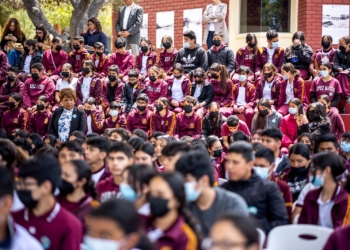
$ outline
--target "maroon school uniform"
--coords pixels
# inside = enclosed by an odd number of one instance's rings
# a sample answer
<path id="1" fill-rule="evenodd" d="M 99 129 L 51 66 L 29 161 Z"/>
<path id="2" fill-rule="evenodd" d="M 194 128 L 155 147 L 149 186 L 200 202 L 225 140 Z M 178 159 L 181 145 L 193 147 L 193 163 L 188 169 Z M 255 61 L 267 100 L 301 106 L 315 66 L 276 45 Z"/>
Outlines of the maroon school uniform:
<path id="1" fill-rule="evenodd" d="M 103 167 L 95 172 L 92 173 L 92 175 L 91 179 L 94 181 L 95 185 L 95 186 L 100 182 L 106 179 L 111 176 L 111 174 L 109 170 L 109 169 L 105 163 L 103 166 Z M 102 175 L 101 173 L 102 171 Z"/>
<path id="2" fill-rule="evenodd" d="M 127 118 L 127 130 L 131 132 L 136 129 L 141 129 L 148 133 L 150 129 L 150 119 L 151 113 L 147 108 L 146 111 L 144 113 L 140 114 L 138 110 L 133 110 L 135 111 L 130 112 Z"/>
<path id="3" fill-rule="evenodd" d="M 30 78 L 25 81 L 22 94 L 23 98 L 23 108 L 26 109 L 35 105 L 38 98 L 42 95 L 43 95 L 48 99 L 49 103 L 52 103 L 55 89 L 55 85 L 52 79 L 48 78 L 50 77 L 43 76 L 42 80 L 36 81 L 32 78 Z"/>
<path id="4" fill-rule="evenodd" d="M 4 52 L 0 50 L 0 83 L 6 81 L 8 65 L 8 60 L 7 56 Z"/>
<path id="5" fill-rule="evenodd" d="M 146 61 L 146 75 L 148 75 L 148 69 L 152 66 L 156 65 L 157 55 L 155 52 L 151 51 L 150 52 Z M 142 63 L 144 54 L 141 50 L 140 52 L 136 58 L 136 62 L 135 69 L 139 72 L 137 73 L 141 73 L 142 65 L 143 67 Z"/>
<path id="6" fill-rule="evenodd" d="M 45 214 L 38 217 L 26 209 L 21 210 L 12 214 L 15 222 L 22 226 L 43 245 L 44 249 L 53 250 L 60 250 L 67 249 L 76 250 L 80 249 L 80 244 L 82 241 L 83 234 L 82 225 L 77 218 L 65 209 L 61 207 L 59 203 L 56 203 L 52 210 Z"/>
<path id="7" fill-rule="evenodd" d="M 331 103 L 333 100 L 335 95 L 337 94 L 341 94 L 342 92 L 342 90 L 339 81 L 335 78 L 332 77 L 328 82 L 324 82 L 322 78 L 320 77 L 316 77 L 313 81 L 310 90 L 310 92 L 315 92 L 316 94 L 316 101 L 321 95 L 325 95 L 329 96 Z"/>
<path id="8" fill-rule="evenodd" d="M 254 58 L 254 54 L 253 50 L 248 50 L 246 45 L 246 47 L 241 48 L 237 51 L 236 56 L 235 66 L 236 72 L 238 71 L 239 67 L 244 65 L 245 66 L 249 67 L 252 73 L 255 73 L 255 69 L 256 65 Z"/>
<path id="9" fill-rule="evenodd" d="M 290 189 L 286 181 L 280 180 L 278 174 L 274 173 L 271 174 L 270 180 L 277 184 L 281 192 L 281 196 L 282 195 L 285 202 L 285 204 L 290 222 L 292 222 L 292 210 L 293 202 L 292 195 Z"/>
<path id="10" fill-rule="evenodd" d="M 103 131 L 108 128 L 122 128 L 126 129 L 126 119 L 124 114 L 123 113 L 119 113 L 115 122 L 113 122 L 112 117 L 110 117 L 104 120 L 103 129 Z"/>
<path id="11" fill-rule="evenodd" d="M 152 81 L 148 80 L 145 81 L 145 93 L 148 95 L 149 99 L 149 104 L 155 104 L 157 100 L 161 97 L 167 97 L 167 82 L 159 78 L 157 83 L 153 83 Z"/>
<path id="12" fill-rule="evenodd" d="M 194 112 L 191 116 L 187 116 L 185 112 L 182 112 L 178 114 L 177 113 L 176 118 L 175 135 L 173 136 L 179 139 L 183 137 L 184 136 L 190 136 L 195 139 L 201 137 L 202 129 L 202 121 L 201 117 Z"/>
<path id="13" fill-rule="evenodd" d="M 104 180 L 99 182 L 96 187 L 96 189 L 98 196 L 98 200 L 102 203 L 112 199 L 120 198 L 121 196 L 120 192 L 119 191 L 120 188 L 119 185 L 114 182 L 114 176 L 112 175 L 110 176 Z"/>
<path id="14" fill-rule="evenodd" d="M 345 126 L 343 121 L 341 117 L 337 108 L 332 107 L 328 113 L 327 116 L 330 120 L 332 125 L 331 128 L 331 134 L 334 134 L 340 142 L 341 138 L 345 132 Z"/>
<path id="15" fill-rule="evenodd" d="M 117 65 L 119 68 L 120 74 L 122 74 L 124 76 L 128 74 L 128 71 L 134 67 L 134 56 L 129 51 L 125 51 L 127 52 L 123 55 L 117 52 L 110 55 L 108 65 Z"/>
<path id="16" fill-rule="evenodd" d="M 324 250 L 347 250 L 349 249 L 350 241 L 350 236 L 349 238 L 350 232 L 350 226 L 346 226 L 346 227 L 336 229 L 330 236 L 326 244 L 323 249 Z"/>
<path id="17" fill-rule="evenodd" d="M 92 78 L 90 85 L 90 93 L 89 97 L 94 97 L 97 103 L 98 104 L 99 104 L 102 92 L 102 83 L 98 75 L 93 75 Z M 76 88 L 76 104 L 77 106 L 81 104 L 82 104 L 83 98 L 82 91 L 82 87 L 84 76 L 80 76 L 82 77 L 79 77 Z"/>
<path id="18" fill-rule="evenodd" d="M 14 129 L 28 130 L 27 129 L 28 121 L 28 117 L 27 113 L 23 108 L 17 107 L 17 108 L 10 110 L 5 111 L 2 118 L 1 123 L 1 128 L 5 129 L 7 133 L 7 134 L 11 134 Z"/>
<path id="19" fill-rule="evenodd" d="M 220 157 L 215 158 L 213 162 L 213 165 L 214 163 L 216 169 L 218 169 L 219 177 L 220 178 L 225 178 L 225 167 L 226 159 L 225 161 L 226 155 L 226 154 L 227 153 L 223 152 Z"/>
<path id="20" fill-rule="evenodd" d="M 91 55 L 91 59 L 94 63 L 95 67 L 95 72 L 99 74 L 101 78 L 107 76 L 108 72 L 109 61 L 108 57 L 104 54 L 98 59 L 96 57 L 95 53 Z M 98 61 L 97 66 L 96 65 L 96 61 Z"/>
<path id="21" fill-rule="evenodd" d="M 212 102 L 217 102 L 220 106 L 221 108 L 225 107 L 229 107 L 231 106 L 234 99 L 233 94 L 233 85 L 232 81 L 228 79 L 227 82 L 227 88 L 225 92 L 223 91 L 221 86 L 221 82 L 218 81 L 214 79 L 211 79 L 210 82 L 212 84 L 213 90 L 213 97 Z"/>
<path id="22" fill-rule="evenodd" d="M 256 69 L 255 67 L 256 72 L 262 72 L 263 67 L 267 62 L 268 64 L 269 56 L 269 55 L 266 47 L 261 47 L 260 49 L 259 47 L 256 57 Z M 280 47 L 277 47 L 274 52 L 273 56 L 272 57 L 272 64 L 274 64 L 277 69 L 277 70 L 280 74 L 281 70 L 281 68 L 284 62 L 284 49 Z"/>
<path id="23" fill-rule="evenodd" d="M 44 136 L 48 133 L 48 128 L 49 122 L 51 118 L 52 114 L 50 111 L 46 110 L 42 112 L 38 111 L 37 111 L 32 114 L 29 121 L 29 126 L 28 126 L 30 134 L 31 133 L 37 133 L 43 137 Z"/>
<path id="24" fill-rule="evenodd" d="M 82 67 L 85 60 L 89 60 L 91 59 L 90 55 L 86 49 L 84 47 L 81 52 L 77 52 L 76 49 L 69 53 L 68 58 L 68 63 L 70 63 L 73 67 L 74 74 L 75 73 L 79 73 L 82 71 Z"/>
<path id="25" fill-rule="evenodd" d="M 53 75 L 57 75 L 61 72 L 63 64 L 67 63 L 68 61 L 68 56 L 66 52 L 62 50 L 58 51 L 59 52 L 54 52 L 51 50 L 47 50 L 43 53 L 42 58 L 42 63 L 44 67 L 45 72 L 50 73 Z"/>
<path id="26" fill-rule="evenodd" d="M 10 94 L 14 93 L 18 93 L 22 95 L 23 87 L 24 87 L 24 83 L 18 79 L 17 78 L 13 86 L 11 87 L 9 82 L 3 84 L 0 88 L 0 103 L 3 103 L 8 101 Z M 4 113 L 7 109 L 8 111 L 8 106 L 4 104 L 0 104 L 0 118 L 2 117 L 3 111 Z"/>
<path id="27" fill-rule="evenodd" d="M 245 122 L 244 122 L 240 120 L 239 121 L 238 129 L 236 130 L 239 130 L 243 132 L 248 136 L 251 136 L 250 130 L 249 129 Z M 226 122 L 222 125 L 221 136 L 229 136 L 233 133 L 229 130 L 228 124 L 227 126 L 227 122 Z"/>
<path id="28" fill-rule="evenodd" d="M 166 49 L 164 51 L 160 52 L 158 67 L 162 68 L 166 73 L 168 75 L 170 75 L 171 74 L 173 70 L 173 66 L 177 55 L 178 51 L 174 48 L 172 52 L 167 52 Z"/>
<path id="29" fill-rule="evenodd" d="M 245 98 L 246 104 L 241 106 L 245 107 L 244 108 L 243 114 L 244 114 L 246 121 L 248 127 L 251 127 L 251 123 L 253 118 L 254 112 L 255 103 L 256 95 L 256 89 L 254 85 L 248 80 L 245 86 Z M 241 86 L 239 81 L 235 81 L 234 83 L 233 90 L 233 94 L 234 98 L 233 103 L 239 107 L 242 105 L 237 105 L 237 99 L 239 95 L 240 87 Z"/>
<path id="30" fill-rule="evenodd" d="M 183 77 L 182 85 L 181 86 L 184 98 L 186 96 L 192 95 L 191 94 L 191 86 L 192 86 L 190 81 L 187 77 Z M 174 77 L 172 76 L 166 79 L 166 80 L 168 88 L 167 93 L 167 98 L 169 101 L 171 103 L 173 99 L 172 96 L 172 89 L 174 81 Z M 180 102 L 181 104 L 183 100 L 181 100 Z"/>
<path id="31" fill-rule="evenodd" d="M 115 85 L 113 87 L 111 84 L 109 80 L 103 82 L 102 85 L 102 90 L 101 103 L 104 109 L 107 109 L 112 101 L 121 102 L 122 98 L 122 91 L 125 83 L 118 79 Z"/>
<path id="32" fill-rule="evenodd" d="M 309 69 L 311 73 L 314 70 L 320 70 L 320 68 L 319 68 L 322 64 L 324 62 L 328 62 L 332 65 L 333 65 L 333 61 L 336 50 L 337 49 L 331 48 L 331 50 L 327 52 L 324 52 L 323 49 L 318 49 L 312 56 L 310 62 L 310 64 Z"/>
<path id="33" fill-rule="evenodd" d="M 280 80 L 278 76 L 275 76 L 272 81 L 271 90 L 271 97 L 274 102 L 274 106 L 278 107 L 277 106 L 278 104 L 278 100 L 280 92 L 281 84 Z M 264 88 L 266 83 L 266 79 L 263 77 L 259 77 L 256 82 L 255 87 L 256 85 L 256 100 L 260 100 L 260 99 L 265 97 L 263 93 Z"/>
<path id="34" fill-rule="evenodd" d="M 173 136 L 175 128 L 176 122 L 176 116 L 174 112 L 168 110 L 165 115 L 164 117 L 161 117 L 159 112 L 157 111 L 151 114 L 150 119 L 151 128 L 148 136 L 152 136 L 153 132 L 163 132 L 169 136 Z"/>
<path id="35" fill-rule="evenodd" d="M 92 111 L 91 112 L 91 128 L 92 132 L 97 133 L 103 133 L 103 127 L 105 116 L 103 111 L 96 109 L 98 110 Z M 85 131 L 88 131 L 88 126 L 88 124 L 87 124 L 86 128 L 87 130 Z"/>

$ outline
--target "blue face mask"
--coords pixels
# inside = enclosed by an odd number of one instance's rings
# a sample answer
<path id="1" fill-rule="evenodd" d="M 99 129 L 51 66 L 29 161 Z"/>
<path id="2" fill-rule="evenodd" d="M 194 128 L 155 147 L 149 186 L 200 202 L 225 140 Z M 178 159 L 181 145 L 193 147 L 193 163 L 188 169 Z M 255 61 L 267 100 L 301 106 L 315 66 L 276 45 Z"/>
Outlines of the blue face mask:
<path id="1" fill-rule="evenodd" d="M 317 175 L 315 176 L 309 176 L 309 182 L 311 182 L 314 186 L 318 187 L 322 187 L 324 183 L 324 178 L 323 174 L 322 176 Z"/>
<path id="2" fill-rule="evenodd" d="M 186 182 L 184 185 L 186 197 L 186 200 L 189 202 L 193 202 L 197 200 L 200 195 L 201 191 L 201 189 L 199 190 L 195 190 L 196 182 Z"/>
<path id="3" fill-rule="evenodd" d="M 253 168 L 255 172 L 261 179 L 266 180 L 268 179 L 269 175 L 269 170 L 268 168 L 258 167 L 253 167 Z"/>
<path id="4" fill-rule="evenodd" d="M 278 42 L 272 42 L 272 48 L 274 49 L 278 48 L 279 45 Z"/>
<path id="5" fill-rule="evenodd" d="M 319 70 L 321 77 L 325 77 L 324 78 L 328 76 L 329 74 L 330 73 L 326 70 L 321 70 L 320 72 Z"/>
<path id="6" fill-rule="evenodd" d="M 284 75 L 282 76 L 284 80 L 288 80 L 289 78 L 290 77 Z"/>
<path id="7" fill-rule="evenodd" d="M 297 108 L 290 108 L 288 109 L 289 113 L 293 115 L 297 113 Z"/>
<path id="8" fill-rule="evenodd" d="M 189 42 L 185 42 L 184 44 L 184 48 L 187 48 L 185 49 L 190 48 L 190 43 Z"/>
<path id="9" fill-rule="evenodd" d="M 245 75 L 239 75 L 238 78 L 239 81 L 242 82 L 246 81 L 247 80 L 247 76 Z"/>
<path id="10" fill-rule="evenodd" d="M 137 199 L 137 195 L 134 189 L 128 184 L 123 183 L 121 184 L 120 185 L 120 192 L 123 198 L 129 201 L 135 201 Z"/>
<path id="11" fill-rule="evenodd" d="M 350 143 L 346 142 L 342 141 L 344 142 L 341 142 L 340 147 L 342 151 L 342 152 L 346 153 L 350 152 Z"/>
<path id="12" fill-rule="evenodd" d="M 109 114 L 112 116 L 117 116 L 118 115 L 118 111 L 116 110 L 110 110 Z"/>

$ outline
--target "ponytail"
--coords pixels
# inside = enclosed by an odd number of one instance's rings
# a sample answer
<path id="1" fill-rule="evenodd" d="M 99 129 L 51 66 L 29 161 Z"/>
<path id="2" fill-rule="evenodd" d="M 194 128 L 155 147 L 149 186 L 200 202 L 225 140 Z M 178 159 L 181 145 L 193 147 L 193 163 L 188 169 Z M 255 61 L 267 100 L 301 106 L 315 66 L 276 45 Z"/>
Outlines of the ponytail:
<path id="1" fill-rule="evenodd" d="M 226 92 L 227 90 L 227 83 L 228 73 L 226 67 L 224 65 L 220 65 L 221 74 L 220 75 L 221 81 L 221 85 L 223 92 Z"/>
<path id="2" fill-rule="evenodd" d="M 286 63 L 282 65 L 282 69 L 287 72 L 291 72 L 295 77 L 300 77 L 300 71 L 296 69 L 295 68 L 293 64 L 291 63 Z"/>

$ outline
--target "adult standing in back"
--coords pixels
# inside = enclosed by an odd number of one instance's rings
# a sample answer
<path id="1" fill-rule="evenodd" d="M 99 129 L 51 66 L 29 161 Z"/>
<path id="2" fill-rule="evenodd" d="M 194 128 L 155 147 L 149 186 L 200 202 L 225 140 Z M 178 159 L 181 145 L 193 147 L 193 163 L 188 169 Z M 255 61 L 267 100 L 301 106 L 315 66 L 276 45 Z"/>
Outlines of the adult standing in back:
<path id="1" fill-rule="evenodd" d="M 127 43 L 130 47 L 134 56 L 138 55 L 138 46 L 140 39 L 140 30 L 143 20 L 143 9 L 141 6 L 137 5 L 131 0 L 124 0 L 126 5 L 120 8 L 118 12 L 118 15 L 116 23 L 116 30 L 118 37 L 122 37 L 126 39 Z"/>

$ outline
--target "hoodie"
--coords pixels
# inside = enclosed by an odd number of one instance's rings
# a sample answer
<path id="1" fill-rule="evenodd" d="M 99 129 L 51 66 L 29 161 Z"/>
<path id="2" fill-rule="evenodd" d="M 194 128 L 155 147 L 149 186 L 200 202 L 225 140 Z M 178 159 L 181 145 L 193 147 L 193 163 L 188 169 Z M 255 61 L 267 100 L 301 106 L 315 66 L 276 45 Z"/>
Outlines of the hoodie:
<path id="1" fill-rule="evenodd" d="M 188 48 L 181 48 L 178 53 L 176 58 L 175 63 L 179 63 L 183 65 L 185 73 L 191 73 L 191 72 L 199 67 L 203 68 L 204 71 L 207 71 L 208 67 L 208 60 L 206 51 L 201 47 L 200 47 L 197 43 L 193 49 Z"/>
<path id="2" fill-rule="evenodd" d="M 272 111 L 270 116 L 267 117 L 267 122 L 266 120 L 265 128 L 263 129 L 274 127 L 279 129 L 280 127 L 281 122 L 282 118 L 282 115 L 275 110 L 270 110 Z M 251 132 L 254 133 L 257 129 L 256 124 L 257 120 L 257 116 L 254 116 L 252 121 Z"/>

